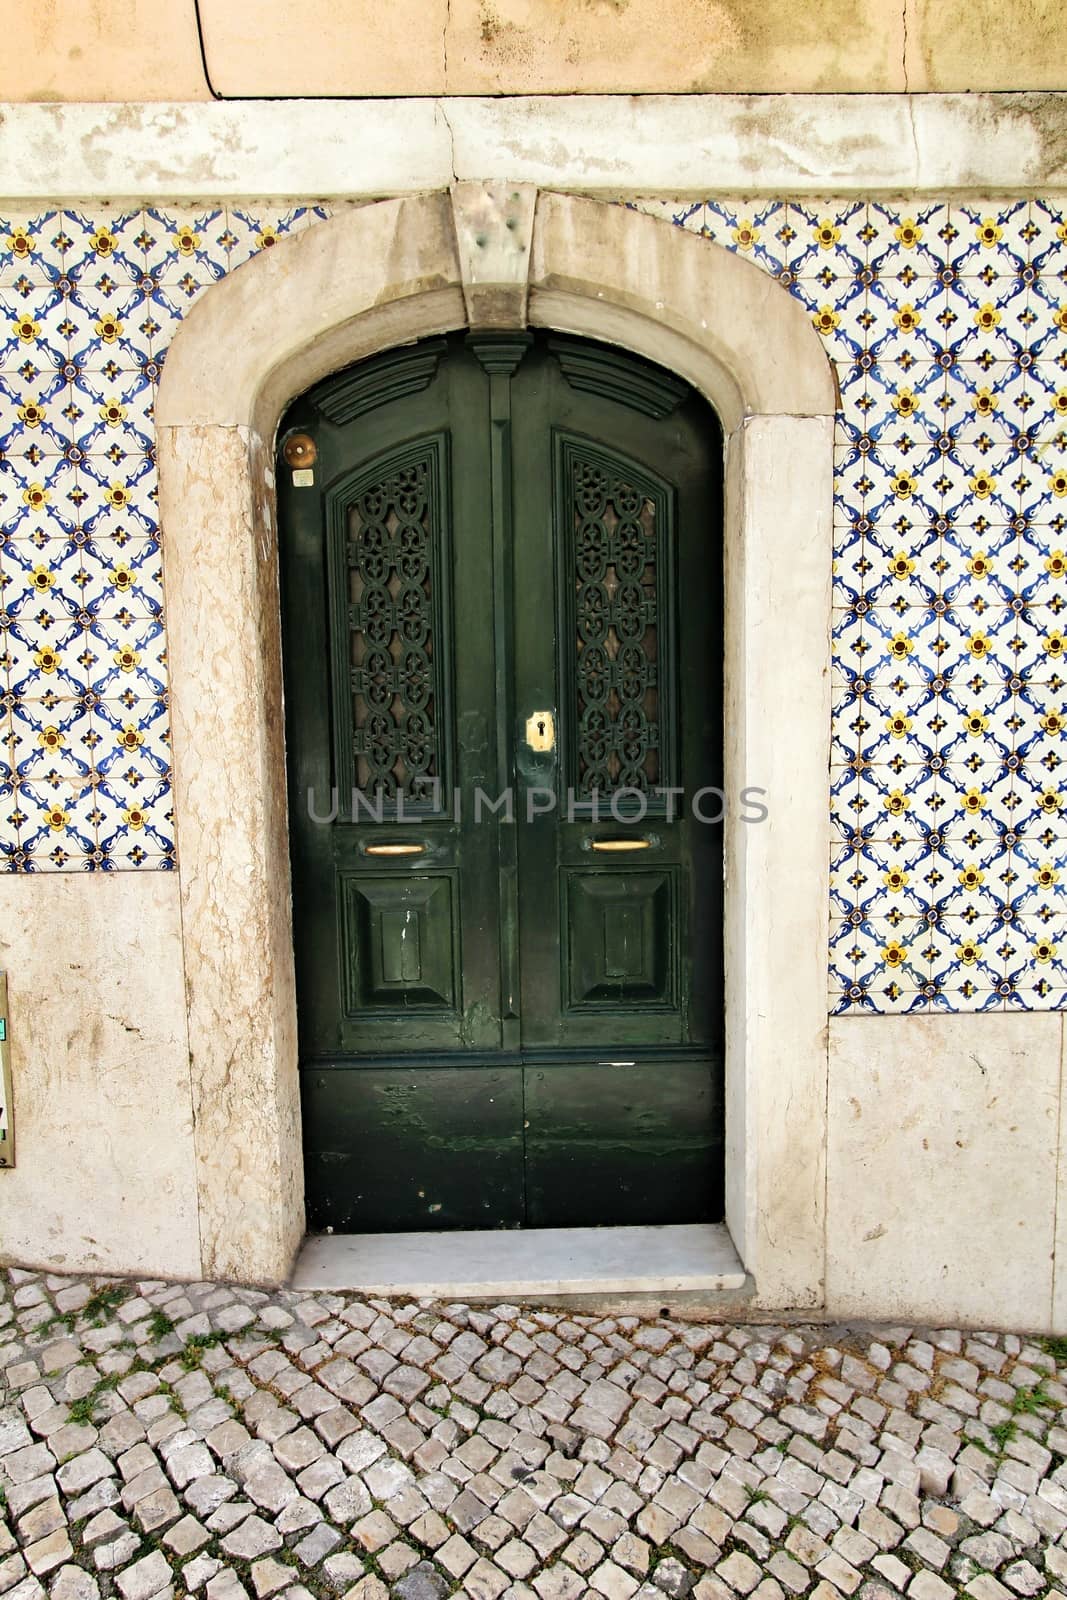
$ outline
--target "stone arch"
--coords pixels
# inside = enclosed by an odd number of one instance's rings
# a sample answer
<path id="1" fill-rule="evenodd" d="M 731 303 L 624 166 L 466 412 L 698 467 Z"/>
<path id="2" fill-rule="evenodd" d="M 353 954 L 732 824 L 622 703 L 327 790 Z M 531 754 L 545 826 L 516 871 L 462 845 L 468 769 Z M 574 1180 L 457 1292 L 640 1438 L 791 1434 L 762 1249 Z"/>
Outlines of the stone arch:
<path id="1" fill-rule="evenodd" d="M 726 435 L 726 761 L 735 783 L 767 790 L 768 821 L 727 825 L 727 1222 L 761 1306 L 814 1305 L 822 1301 L 826 1060 L 827 792 L 834 376 L 802 306 L 755 265 L 665 222 L 620 206 L 520 186 L 460 184 L 454 190 L 355 207 L 257 257 L 203 294 L 171 345 L 156 405 L 174 743 L 175 790 L 195 1118 L 203 1274 L 268 1282 L 285 1278 L 304 1229 L 289 888 L 272 441 L 288 401 L 327 373 L 388 347 L 462 327 L 547 326 L 623 345 L 679 372 L 716 406 Z"/>

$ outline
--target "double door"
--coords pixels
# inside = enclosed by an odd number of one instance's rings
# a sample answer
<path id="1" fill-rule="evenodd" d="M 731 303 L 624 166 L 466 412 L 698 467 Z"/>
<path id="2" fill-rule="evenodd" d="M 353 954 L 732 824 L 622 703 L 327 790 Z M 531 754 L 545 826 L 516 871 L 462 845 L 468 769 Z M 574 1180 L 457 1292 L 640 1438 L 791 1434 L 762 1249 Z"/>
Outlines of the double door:
<path id="1" fill-rule="evenodd" d="M 439 338 L 373 359 L 330 379 L 292 406 L 280 430 L 278 466 L 295 943 L 309 1226 L 347 1231 L 717 1220 L 722 1209 L 721 716 L 720 438 L 713 413 L 678 380 L 650 364 L 573 338 L 512 333 Z"/>

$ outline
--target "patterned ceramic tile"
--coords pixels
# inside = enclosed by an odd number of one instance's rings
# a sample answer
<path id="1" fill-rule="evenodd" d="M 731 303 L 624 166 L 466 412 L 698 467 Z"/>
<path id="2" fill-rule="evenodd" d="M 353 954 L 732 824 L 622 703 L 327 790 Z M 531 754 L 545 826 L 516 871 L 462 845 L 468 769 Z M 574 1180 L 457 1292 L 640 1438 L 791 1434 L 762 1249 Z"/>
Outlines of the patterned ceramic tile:
<path id="1" fill-rule="evenodd" d="M 770 269 L 806 305 L 838 369 L 841 394 L 836 456 L 833 664 L 831 1009 L 886 1012 L 1067 1005 L 1056 933 L 1067 861 L 1067 733 L 1067 229 L 1057 206 L 1042 202 L 854 206 L 830 201 L 764 208 L 777 222 L 773 262 L 727 227 L 709 225 L 719 206 L 660 210 Z"/>
<path id="2" fill-rule="evenodd" d="M 1053 201 L 878 203 L 757 199 L 641 205 L 754 262 L 802 301 L 836 365 L 841 394 L 836 447 L 831 1009 L 887 1013 L 1067 1006 L 1067 220 Z M 0 220 L 0 856 L 8 870 L 164 869 L 173 865 L 165 626 L 153 454 L 155 390 L 168 343 L 200 292 L 253 255 L 328 215 L 328 207 L 286 203 L 192 209 L 78 207 Z"/>

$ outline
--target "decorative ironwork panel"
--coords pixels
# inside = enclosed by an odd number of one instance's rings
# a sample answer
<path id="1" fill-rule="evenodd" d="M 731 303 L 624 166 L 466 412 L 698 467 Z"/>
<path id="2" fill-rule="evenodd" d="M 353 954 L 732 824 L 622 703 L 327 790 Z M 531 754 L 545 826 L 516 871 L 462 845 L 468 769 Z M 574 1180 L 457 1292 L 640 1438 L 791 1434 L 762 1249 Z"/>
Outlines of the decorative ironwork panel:
<path id="1" fill-rule="evenodd" d="M 365 474 L 344 499 L 344 598 L 347 624 L 342 639 L 347 696 L 338 729 L 342 771 L 348 765 L 353 789 L 374 807 L 392 811 L 407 804 L 414 813 L 438 810 L 445 789 L 446 745 L 444 676 L 445 498 L 442 492 L 442 441 L 432 439 L 378 466 L 373 476 Z"/>
<path id="2" fill-rule="evenodd" d="M 672 678 L 673 580 L 672 501 L 668 492 L 628 462 L 575 440 L 563 439 L 556 524 L 563 533 L 562 565 L 570 643 L 565 642 L 564 683 L 569 685 L 571 721 L 569 782 L 579 800 L 613 796 L 626 789 L 650 796 L 657 787 L 673 783 Z"/>

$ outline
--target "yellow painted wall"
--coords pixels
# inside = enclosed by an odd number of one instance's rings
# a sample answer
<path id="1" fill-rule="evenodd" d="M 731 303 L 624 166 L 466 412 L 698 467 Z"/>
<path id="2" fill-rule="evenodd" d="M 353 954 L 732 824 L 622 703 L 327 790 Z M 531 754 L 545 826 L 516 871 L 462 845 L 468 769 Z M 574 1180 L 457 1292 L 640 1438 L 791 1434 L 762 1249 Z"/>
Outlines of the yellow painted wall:
<path id="1" fill-rule="evenodd" d="M 1062 0 L 735 0 L 388 0 L 318 0 L 314 5 L 268 0 L 199 0 L 205 56 L 211 85 L 222 97 L 626 92 L 862 92 L 1054 89 L 1067 87 L 1067 7 Z M 0 55 L 0 100 L 184 100 L 208 98 L 193 0 L 0 0 L 5 49 Z"/>
<path id="2" fill-rule="evenodd" d="M 184 100 L 210 98 L 203 73 L 193 0 L 31 0 L 0 0 L 0 101 Z"/>

